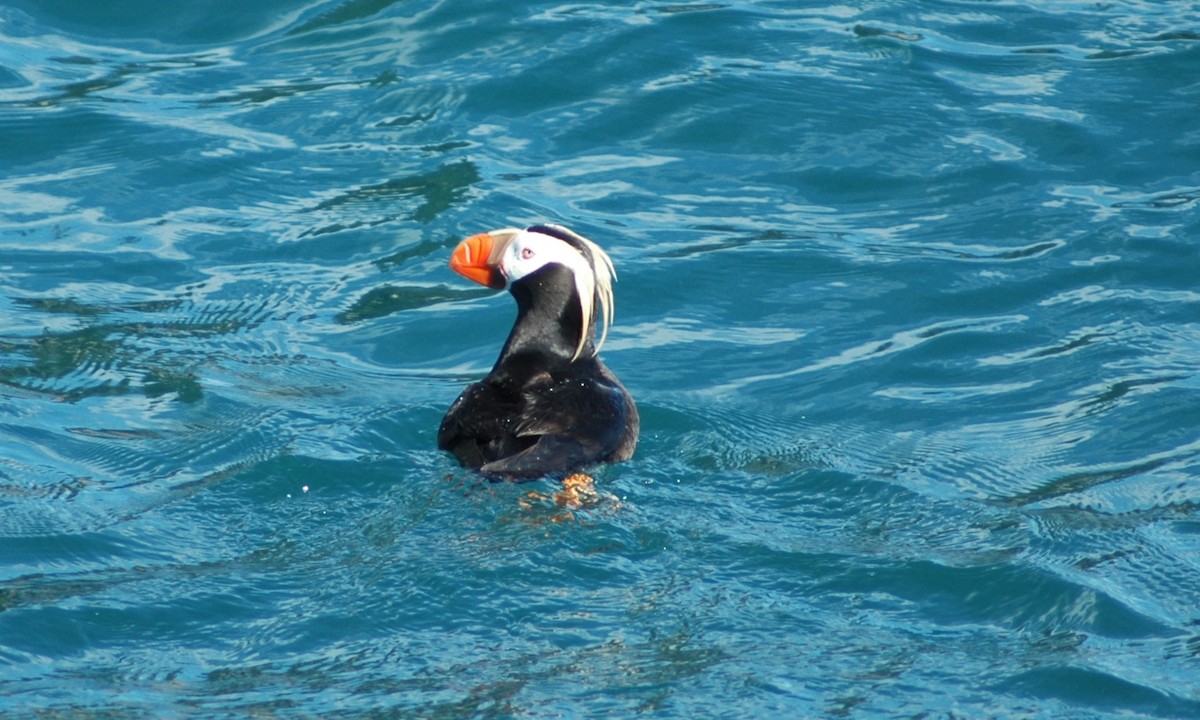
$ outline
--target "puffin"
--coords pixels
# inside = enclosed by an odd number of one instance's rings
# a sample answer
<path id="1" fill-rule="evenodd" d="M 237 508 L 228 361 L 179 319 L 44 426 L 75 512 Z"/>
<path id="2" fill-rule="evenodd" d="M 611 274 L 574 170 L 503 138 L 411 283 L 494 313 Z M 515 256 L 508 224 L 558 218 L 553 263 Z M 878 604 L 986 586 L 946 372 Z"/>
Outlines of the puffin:
<path id="1" fill-rule="evenodd" d="M 598 356 L 614 314 L 613 283 L 616 277 L 611 259 L 600 246 L 566 227 L 547 223 L 523 228 L 505 228 L 473 235 L 461 241 L 450 256 L 450 268 L 468 279 L 495 290 L 507 289 L 517 304 L 517 317 L 492 369 L 484 378 L 467 386 L 446 412 L 438 430 L 437 447 L 454 455 L 462 466 L 478 471 L 489 479 L 521 482 L 549 476 L 571 477 L 593 464 L 622 462 L 632 457 L 639 434 L 639 415 L 630 394 Z"/>

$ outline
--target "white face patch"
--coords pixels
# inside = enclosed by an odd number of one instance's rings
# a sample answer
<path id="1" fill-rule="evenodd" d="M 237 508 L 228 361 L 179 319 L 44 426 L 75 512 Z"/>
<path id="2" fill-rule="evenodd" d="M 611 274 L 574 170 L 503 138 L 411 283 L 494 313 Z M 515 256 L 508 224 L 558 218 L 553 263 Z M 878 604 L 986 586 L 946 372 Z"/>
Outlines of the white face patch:
<path id="1" fill-rule="evenodd" d="M 557 263 L 571 270 L 580 302 L 583 321 L 579 340 L 573 360 L 578 357 L 591 334 L 593 309 L 599 304 L 603 332 L 596 344 L 596 352 L 604 342 L 613 314 L 612 283 L 616 276 L 610 259 L 601 248 L 585 238 L 564 228 L 555 226 L 556 230 L 570 233 L 573 238 L 589 249 L 596 264 L 595 268 L 587 257 L 567 242 L 546 234 L 523 230 L 510 230 L 490 231 L 494 237 L 511 236 L 495 260 L 496 265 L 510 284 L 534 272 L 548 264 Z"/>
<path id="2" fill-rule="evenodd" d="M 521 279 L 548 264 L 557 263 L 569 269 L 578 277 L 591 275 L 593 271 L 587 260 L 576 249 L 556 238 L 541 233 L 521 231 L 510 241 L 499 259 L 499 267 L 510 283 Z"/>

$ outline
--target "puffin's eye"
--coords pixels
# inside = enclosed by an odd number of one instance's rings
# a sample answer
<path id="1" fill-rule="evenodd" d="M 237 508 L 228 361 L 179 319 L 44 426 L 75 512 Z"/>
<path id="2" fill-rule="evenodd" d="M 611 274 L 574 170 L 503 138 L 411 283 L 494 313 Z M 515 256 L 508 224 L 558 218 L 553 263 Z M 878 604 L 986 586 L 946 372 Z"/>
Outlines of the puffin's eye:
<path id="1" fill-rule="evenodd" d="M 528 247 L 524 247 L 526 248 L 522 248 L 520 255 L 521 259 L 528 260 L 534 257 L 535 251 Z"/>

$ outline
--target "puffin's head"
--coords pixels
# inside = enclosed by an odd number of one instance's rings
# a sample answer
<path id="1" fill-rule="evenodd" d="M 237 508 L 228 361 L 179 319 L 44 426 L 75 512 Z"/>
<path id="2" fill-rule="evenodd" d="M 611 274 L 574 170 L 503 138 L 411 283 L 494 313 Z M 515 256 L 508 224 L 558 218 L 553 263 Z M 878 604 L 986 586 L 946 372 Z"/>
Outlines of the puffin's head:
<path id="1" fill-rule="evenodd" d="M 473 235 L 460 242 L 453 252 L 450 261 L 451 268 L 468 279 L 494 289 L 504 289 L 550 264 L 559 264 L 571 272 L 579 300 L 582 320 L 580 335 L 572 361 L 578 358 L 592 332 L 594 309 L 598 307 L 602 323 L 601 334 L 595 345 L 597 353 L 604 341 L 613 316 L 614 303 L 611 284 L 616 278 L 611 259 L 597 244 L 566 228 L 558 225 L 537 225 L 524 229 L 506 228 Z"/>

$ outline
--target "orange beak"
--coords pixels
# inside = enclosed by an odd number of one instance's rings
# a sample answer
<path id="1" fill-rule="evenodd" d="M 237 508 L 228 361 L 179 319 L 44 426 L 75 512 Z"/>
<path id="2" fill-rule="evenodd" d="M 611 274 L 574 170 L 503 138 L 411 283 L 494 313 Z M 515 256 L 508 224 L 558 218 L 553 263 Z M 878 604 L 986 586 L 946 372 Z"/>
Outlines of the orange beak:
<path id="1" fill-rule="evenodd" d="M 475 282 L 493 289 L 503 289 L 506 285 L 506 279 L 499 269 L 497 259 L 505 243 L 497 243 L 495 237 L 488 233 L 481 233 L 469 237 L 460 242 L 453 252 L 450 259 L 450 268 L 461 275 Z"/>

